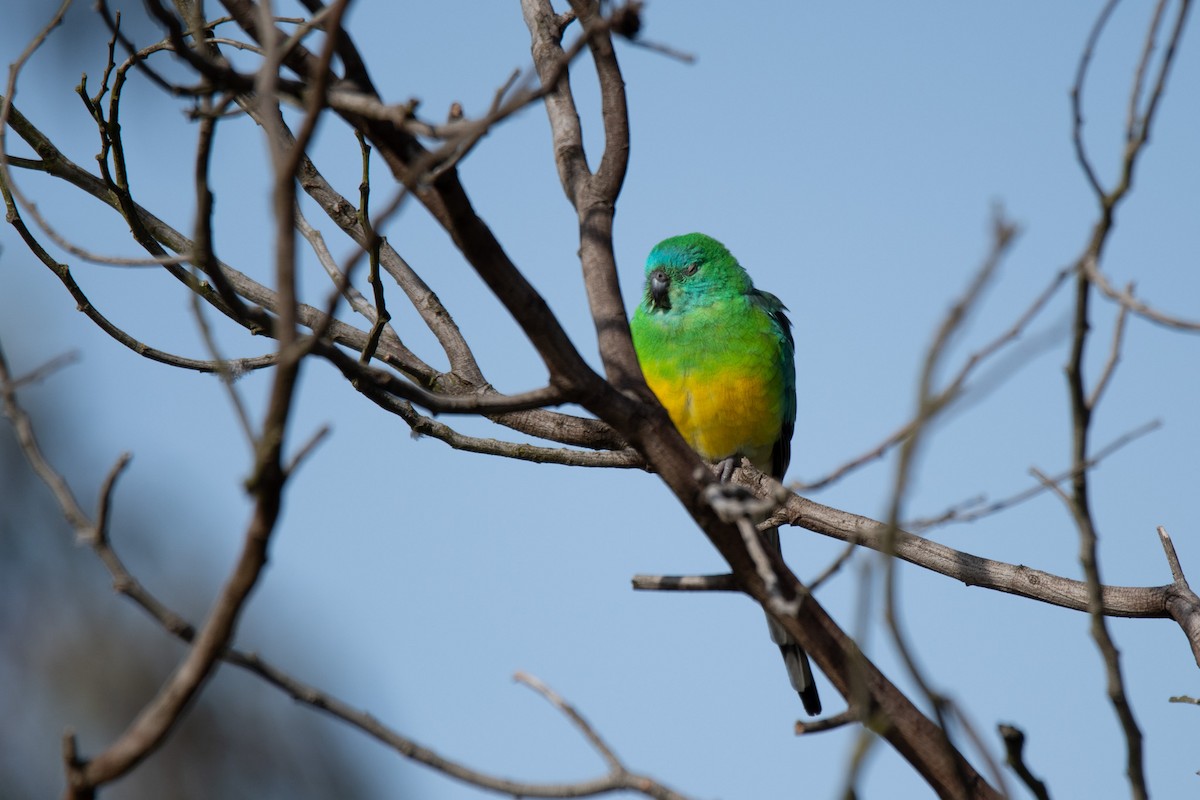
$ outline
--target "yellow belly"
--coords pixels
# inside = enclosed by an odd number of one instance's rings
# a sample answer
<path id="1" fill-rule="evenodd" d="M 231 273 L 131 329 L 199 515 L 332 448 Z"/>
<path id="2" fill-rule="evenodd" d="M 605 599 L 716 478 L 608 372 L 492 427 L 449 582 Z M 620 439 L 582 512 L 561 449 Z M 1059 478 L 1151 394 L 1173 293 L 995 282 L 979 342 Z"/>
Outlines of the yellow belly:
<path id="1" fill-rule="evenodd" d="M 685 440 L 706 460 L 715 461 L 734 455 L 744 455 L 760 469 L 770 473 L 772 450 L 781 433 L 783 408 L 782 378 L 776 374 L 765 378 L 759 369 L 724 368 L 719 370 L 694 371 L 686 374 L 661 372 L 644 363 L 647 382 L 662 403 Z"/>

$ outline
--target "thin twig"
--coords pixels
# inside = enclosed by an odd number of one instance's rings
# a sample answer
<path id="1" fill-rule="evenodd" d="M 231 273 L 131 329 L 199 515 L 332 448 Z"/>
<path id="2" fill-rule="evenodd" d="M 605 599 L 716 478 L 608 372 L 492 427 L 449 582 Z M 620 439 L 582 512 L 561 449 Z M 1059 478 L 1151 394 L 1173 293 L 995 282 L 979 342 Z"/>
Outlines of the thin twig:
<path id="1" fill-rule="evenodd" d="M 1187 587 L 1188 583 L 1184 574 L 1175 549 L 1174 544 L 1164 526 L 1158 526 L 1157 529 L 1173 579 L 1178 584 Z"/>
<path id="2" fill-rule="evenodd" d="M 1100 376 L 1094 385 L 1086 401 L 1090 408 L 1095 408 L 1099 402 L 1111 381 L 1120 358 L 1129 310 L 1127 306 L 1121 305 L 1118 310 L 1117 318 L 1113 330 L 1110 352 Z M 1126 291 L 1132 293 L 1134 285 L 1130 284 Z"/>
<path id="3" fill-rule="evenodd" d="M 1197 665 L 1200 666 L 1200 598 L 1191 588 L 1185 576 L 1176 553 L 1173 541 L 1163 526 L 1158 526 L 1157 531 L 1173 577 L 1173 582 L 1168 591 L 1166 606 L 1168 613 L 1184 630 L 1188 637 Z"/>
<path id="4" fill-rule="evenodd" d="M 1045 783 L 1033 775 L 1024 761 L 1023 754 L 1025 739 L 1024 733 L 1014 726 L 1006 724 L 999 724 L 998 729 L 1005 746 L 1006 762 L 1017 774 L 1021 780 L 1037 800 L 1051 800 Z"/>
<path id="5" fill-rule="evenodd" d="M 924 533 L 935 527 L 956 523 L 970 523 L 1009 509 L 1040 495 L 1052 486 L 1056 486 L 1073 477 L 1079 467 L 1072 467 L 1049 477 L 1039 471 L 1035 474 L 1041 475 L 1036 484 L 1018 492 L 984 505 L 985 498 L 975 498 L 961 503 L 934 517 L 917 519 L 905 523 L 904 527 L 911 531 Z M 1080 466 L 1084 469 L 1092 469 L 1108 457 L 1130 443 L 1162 427 L 1162 420 L 1155 419 L 1128 431 L 1094 452 L 1085 464 Z"/>
<path id="6" fill-rule="evenodd" d="M 1177 17 L 1143 111 L 1137 112 L 1147 66 L 1156 42 L 1166 0 L 1161 0 L 1149 23 L 1140 59 L 1130 91 L 1126 141 L 1116 185 L 1107 192 L 1101 187 L 1082 141 L 1082 94 L 1093 51 L 1116 2 L 1112 0 L 1100 13 L 1081 55 L 1072 92 L 1074 118 L 1073 135 L 1077 157 L 1097 197 L 1098 219 L 1078 264 L 1075 291 L 1073 335 L 1070 356 L 1066 370 L 1072 422 L 1071 456 L 1074 464 L 1081 467 L 1088 460 L 1089 438 L 1094 411 L 1115 365 L 1125 318 L 1119 316 L 1112 353 L 1100 381 L 1089 392 L 1082 372 L 1090 329 L 1089 312 L 1092 286 L 1112 298 L 1114 293 L 1100 270 L 1100 260 L 1114 225 L 1116 208 L 1129 196 L 1139 158 L 1144 152 L 1190 7 L 1190 0 L 1180 0 Z M 1092 635 L 1105 668 L 1106 690 L 1126 740 L 1126 773 L 1134 800 L 1147 797 L 1142 733 L 1129 702 L 1119 653 L 1109 631 L 1103 614 L 1102 586 L 1098 556 L 1098 533 L 1091 506 L 1087 470 L 1079 469 L 1072 479 L 1068 506 L 1079 534 L 1080 560 L 1088 590 L 1088 605 Z M 1120 301 L 1123 309 L 1146 316 L 1144 304 Z M 1193 632 L 1181 621 L 1190 639 Z M 1132 299 L 1132 287 L 1125 294 Z"/>
<path id="7" fill-rule="evenodd" d="M 369 713 L 354 708 L 332 696 L 298 680 L 254 654 L 223 647 L 218 658 L 246 670 L 299 701 L 347 723 L 411 759 L 448 776 L 488 790 L 516 796 L 558 798 L 591 796 L 629 790 L 658 800 L 687 800 L 650 777 L 632 772 L 620 764 L 606 777 L 573 783 L 543 784 L 513 781 L 483 773 L 446 758 L 385 726 Z M 39 449 L 30 419 L 17 402 L 15 387 L 0 347 L 0 397 L 27 459 L 54 493 L 64 513 L 80 538 L 89 545 L 108 569 L 115 589 L 148 613 L 164 630 L 194 646 L 197 636 L 195 627 L 159 601 L 134 578 L 117 554 L 107 534 L 107 522 L 115 480 L 129 462 L 128 454 L 121 455 L 103 483 L 94 524 L 77 504 L 65 480 L 47 462 Z M 67 796 L 80 799 L 93 796 L 88 762 L 80 758 L 75 735 L 69 728 L 63 738 L 63 761 L 73 782 Z M 569 714 L 611 765 L 615 758 L 612 751 L 572 707 L 533 684 L 525 681 Z M 300 458 L 315 440 L 301 449 Z"/>
<path id="8" fill-rule="evenodd" d="M 1072 272 L 1072 268 L 1064 268 L 1055 273 L 1049 282 L 1008 328 L 970 355 L 957 372 L 944 386 L 932 402 L 936 405 L 944 404 L 961 395 L 963 388 L 976 369 L 986 363 L 1009 344 L 1017 341 L 1063 285 Z M 908 438 L 918 426 L 918 419 L 913 419 L 903 425 L 874 448 L 844 463 L 817 479 L 789 485 L 794 491 L 809 493 L 825 488 L 854 470 L 881 458 Z"/>
<path id="9" fill-rule="evenodd" d="M 1070 95 L 1073 121 L 1072 130 L 1072 140 L 1077 160 L 1087 179 L 1095 195 L 1099 198 L 1104 197 L 1105 191 L 1100 183 L 1087 151 L 1083 136 L 1084 121 L 1083 110 L 1083 95 L 1085 80 L 1097 43 L 1119 0 L 1108 0 L 1096 19 L 1089 33 L 1077 66 L 1076 78 Z"/>
<path id="10" fill-rule="evenodd" d="M 962 294 L 942 320 L 926 353 L 919 380 L 913 431 L 900 446 L 883 537 L 883 618 L 892 641 L 908 673 L 932 708 L 938 731 L 935 746 L 942 748 L 948 755 L 957 752 L 948 723 L 948 716 L 953 702 L 936 690 L 917 662 L 915 652 L 902 627 L 895 558 L 903 507 L 914 476 L 917 453 L 930 422 L 957 397 L 957 392 L 935 392 L 934 382 L 948 348 L 975 308 L 985 288 L 996 273 L 1016 235 L 1016 229 L 997 208 L 992 215 L 992 245 Z M 966 796 L 970 793 L 971 781 L 963 762 L 955 760 L 957 790 Z"/>
<path id="11" fill-rule="evenodd" d="M 851 707 L 838 714 L 810 720 L 797 720 L 794 725 L 794 733 L 798 736 L 829 731 L 862 721 L 862 715 Z"/>
<path id="12" fill-rule="evenodd" d="M 124 471 L 132 459 L 132 455 L 126 451 L 120 455 L 104 479 L 99 495 L 95 523 L 92 527 L 92 540 L 83 543 L 98 546 L 108 544 L 109 538 L 110 512 L 113 494 L 117 480 Z"/>
<path id="13" fill-rule="evenodd" d="M 513 675 L 514 680 L 529 687 L 539 694 L 564 714 L 604 759 L 613 774 L 619 774 L 625 771 L 623 764 L 611 748 L 579 712 L 559 694 L 533 675 L 519 670 Z"/>
<path id="14" fill-rule="evenodd" d="M 78 363 L 80 359 L 80 353 L 76 350 L 72 350 L 54 357 L 24 375 L 12 379 L 11 386 L 14 390 L 39 383 L 65 367 Z"/>
<path id="15" fill-rule="evenodd" d="M 92 535 L 92 523 L 80 506 L 66 481 L 50 464 L 43 453 L 30 417 L 18 402 L 15 382 L 11 376 L 3 348 L 0 346 L 0 399 L 3 403 L 4 413 L 13 427 L 19 445 L 34 471 L 51 491 L 62 510 L 69 524 L 80 538 L 87 538 Z"/>

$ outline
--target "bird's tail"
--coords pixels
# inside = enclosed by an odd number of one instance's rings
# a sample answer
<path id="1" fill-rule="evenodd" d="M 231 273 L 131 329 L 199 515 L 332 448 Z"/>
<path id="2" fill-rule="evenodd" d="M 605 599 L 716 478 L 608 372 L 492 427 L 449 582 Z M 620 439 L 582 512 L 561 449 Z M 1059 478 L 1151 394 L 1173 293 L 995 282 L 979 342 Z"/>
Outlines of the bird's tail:
<path id="1" fill-rule="evenodd" d="M 821 703 L 807 655 L 787 630 L 768 613 L 767 622 L 772 641 L 779 646 L 792 687 L 798 692 L 806 712 L 810 715 L 818 715 L 821 711 Z M 763 531 L 764 538 L 768 546 L 780 552 L 779 529 L 772 527 Z"/>

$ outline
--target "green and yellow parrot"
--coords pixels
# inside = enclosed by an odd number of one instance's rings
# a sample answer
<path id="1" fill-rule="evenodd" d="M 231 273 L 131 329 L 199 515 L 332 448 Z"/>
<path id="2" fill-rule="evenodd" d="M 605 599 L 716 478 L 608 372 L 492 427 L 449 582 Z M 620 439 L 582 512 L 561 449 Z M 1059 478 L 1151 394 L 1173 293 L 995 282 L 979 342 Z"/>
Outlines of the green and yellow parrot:
<path id="1" fill-rule="evenodd" d="M 745 456 L 760 470 L 781 480 L 790 461 L 790 444 L 796 416 L 794 342 L 784 305 L 775 295 L 756 289 L 747 273 L 724 245 L 705 234 L 691 233 L 666 239 L 654 247 L 647 258 L 645 292 L 631 320 L 632 337 L 645 378 L 685 440 L 707 461 L 718 462 Z M 791 682 L 809 715 L 819 714 L 821 706 L 806 653 L 769 614 L 767 620 L 773 641 L 780 647 Z M 778 529 L 763 532 L 769 546 L 779 549 Z"/>

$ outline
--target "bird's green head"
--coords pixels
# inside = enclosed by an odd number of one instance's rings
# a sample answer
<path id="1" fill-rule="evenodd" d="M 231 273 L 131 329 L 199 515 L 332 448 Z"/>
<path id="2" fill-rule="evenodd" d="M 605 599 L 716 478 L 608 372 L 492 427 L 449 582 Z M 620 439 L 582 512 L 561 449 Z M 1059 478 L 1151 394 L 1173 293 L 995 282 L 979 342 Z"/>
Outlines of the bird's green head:
<path id="1" fill-rule="evenodd" d="M 643 307 L 647 313 L 676 311 L 681 312 L 693 307 L 707 305 L 724 298 L 744 294 L 751 288 L 750 278 L 725 246 L 711 237 L 698 233 L 690 233 L 665 239 L 651 250 L 646 263 L 646 280 Z"/>

